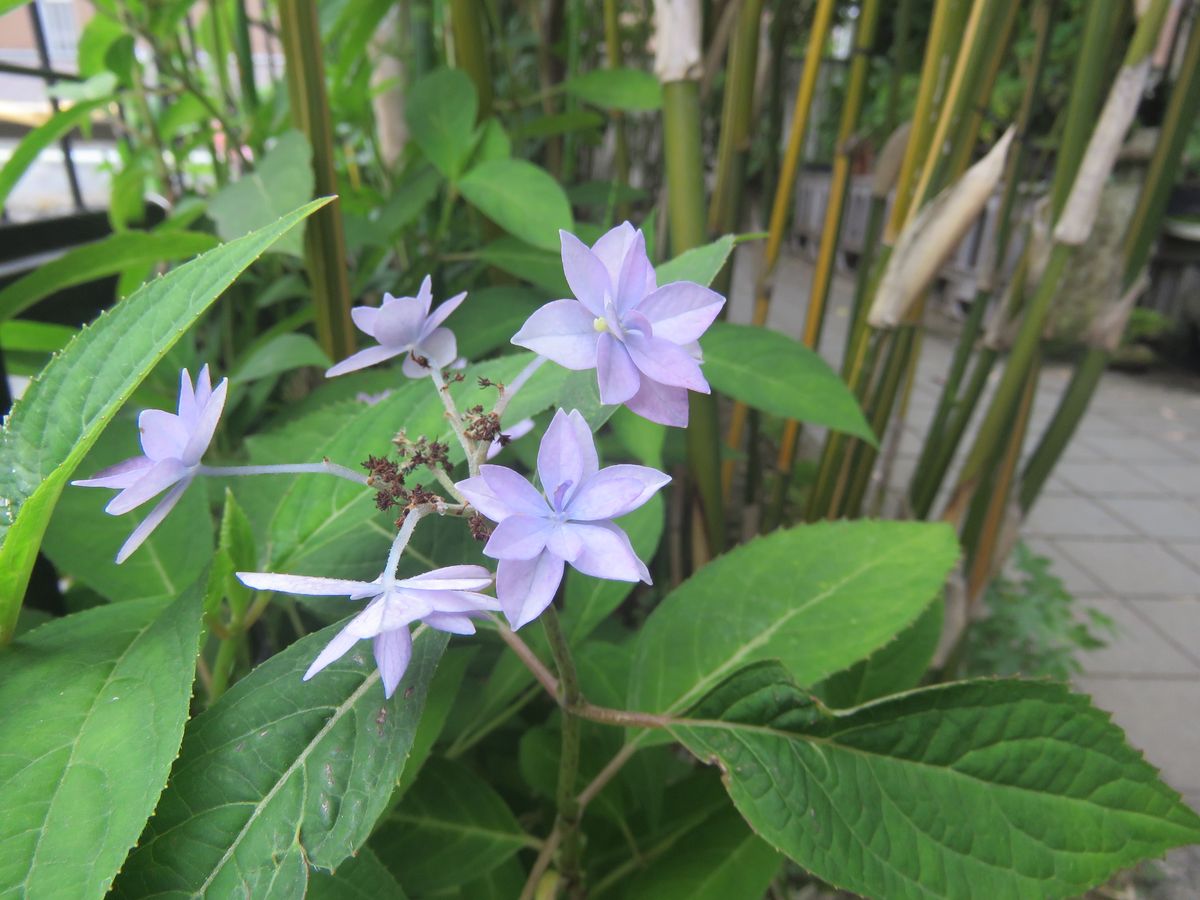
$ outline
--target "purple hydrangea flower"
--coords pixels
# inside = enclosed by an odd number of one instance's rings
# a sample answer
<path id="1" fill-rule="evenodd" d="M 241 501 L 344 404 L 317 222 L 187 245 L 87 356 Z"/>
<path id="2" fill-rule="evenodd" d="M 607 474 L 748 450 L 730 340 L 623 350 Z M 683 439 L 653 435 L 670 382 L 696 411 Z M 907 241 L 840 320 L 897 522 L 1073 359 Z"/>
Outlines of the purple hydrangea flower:
<path id="1" fill-rule="evenodd" d="M 431 313 L 432 295 L 431 278 L 426 275 L 416 297 L 395 297 L 386 293 L 380 307 L 352 307 L 351 314 L 355 326 L 378 341 L 378 345 L 361 350 L 327 370 L 326 377 L 333 377 L 361 369 L 406 353 L 402 367 L 404 374 L 411 378 L 428 377 L 431 368 L 442 369 L 452 364 L 458 355 L 455 335 L 441 324 L 465 300 L 466 292 L 461 293 L 444 302 Z M 418 362 L 418 358 L 425 360 L 428 365 Z"/>
<path id="2" fill-rule="evenodd" d="M 492 575 L 485 567 L 474 565 L 457 565 L 437 569 L 411 578 L 397 579 L 382 576 L 371 582 L 253 572 L 238 572 L 237 577 L 250 588 L 318 596 L 348 596 L 351 600 L 371 599 L 370 603 L 339 632 L 316 658 L 303 676 L 305 682 L 342 656 L 360 640 L 372 638 L 374 655 L 383 681 L 385 697 L 391 698 L 409 663 L 412 651 L 411 623 L 419 621 L 433 628 L 455 634 L 472 634 L 476 631 L 470 616 L 486 611 L 499 610 L 499 603 L 493 598 L 477 592 L 492 585 Z"/>
<path id="3" fill-rule="evenodd" d="M 191 481 L 199 471 L 201 458 L 211 442 L 226 399 L 228 379 L 223 379 L 214 390 L 211 385 L 209 369 L 206 365 L 201 369 L 194 387 L 187 369 L 182 370 L 177 415 L 156 408 L 142 411 L 138 420 L 143 455 L 131 458 L 104 469 L 91 478 L 71 482 L 77 486 L 121 489 L 104 509 L 109 514 L 118 515 L 131 511 L 170 487 L 169 492 L 134 530 L 119 551 L 115 561 L 122 564 L 151 534 L 178 502 Z"/>
<path id="4" fill-rule="evenodd" d="M 726 301 L 721 295 L 693 282 L 675 282 L 657 288 L 655 273 L 646 253 L 644 234 L 627 222 L 604 234 L 591 249 L 565 230 L 560 232 L 564 273 L 575 298 L 554 301 L 541 307 L 532 314 L 512 341 L 573 370 L 597 369 L 600 400 L 607 405 L 624 404 L 632 411 L 652 421 L 673 426 L 686 426 L 688 417 L 687 390 L 709 393 L 709 386 L 701 371 L 698 340 L 715 318 Z"/>
<path id="5" fill-rule="evenodd" d="M 648 570 L 635 553 L 625 532 L 611 521 L 641 506 L 671 478 L 655 469 L 636 465 L 616 465 L 600 470 L 591 430 L 578 410 L 568 414 L 559 409 L 541 441 L 537 464 L 542 493 L 515 471 L 501 466 L 482 465 L 479 475 L 457 483 L 458 489 L 477 510 L 498 524 L 482 552 L 498 561 L 496 592 L 503 611 L 515 630 L 534 619 L 550 604 L 563 577 L 565 562 L 587 575 L 606 579 L 652 583 Z"/>

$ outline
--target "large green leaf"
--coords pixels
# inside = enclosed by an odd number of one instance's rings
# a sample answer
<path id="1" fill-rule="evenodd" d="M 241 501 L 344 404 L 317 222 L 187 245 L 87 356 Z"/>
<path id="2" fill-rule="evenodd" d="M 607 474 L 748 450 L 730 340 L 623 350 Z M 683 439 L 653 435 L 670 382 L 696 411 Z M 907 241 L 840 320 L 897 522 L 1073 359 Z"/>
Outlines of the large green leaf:
<path id="1" fill-rule="evenodd" d="M 155 806 L 179 747 L 188 713 L 201 621 L 199 591 L 193 588 L 165 610 L 162 601 L 136 601 L 104 606 L 51 622 L 14 641 L 0 656 L 0 871 L 0 896 L 85 898 L 103 896 Z"/>
<path id="2" fill-rule="evenodd" d="M 758 326 L 715 323 L 701 339 L 705 375 L 715 389 L 753 407 L 781 417 L 824 426 L 861 438 L 874 445 L 876 440 L 853 394 L 837 374 L 820 356 L 797 341 L 781 333 Z"/>
<path id="3" fill-rule="evenodd" d="M 656 267 L 657 282 L 659 286 L 678 281 L 690 281 L 706 286 L 710 285 L 725 264 L 734 246 L 735 240 L 734 235 L 726 235 L 711 243 L 685 251 L 674 258 Z"/>
<path id="4" fill-rule="evenodd" d="M 525 832 L 500 796 L 489 784 L 465 766 L 445 759 L 431 759 L 398 808 L 381 824 L 371 839 L 371 846 L 411 895 L 423 896 L 467 882 L 482 875 L 504 862 L 523 848 L 537 845 L 537 841 Z"/>
<path id="5" fill-rule="evenodd" d="M 719 763 L 735 806 L 763 838 L 828 883 L 868 896 L 892 898 L 1034 898 L 1075 896 L 1107 879 L 1113 872 L 1173 847 L 1200 840 L 1200 817 L 1185 807 L 1104 714 L 1062 685 L 1041 682 L 989 681 L 958 683 L 913 692 L 838 715 L 825 713 L 797 688 L 779 663 L 767 662 L 743 670 L 721 684 L 688 714 L 696 720 L 671 729 L 696 756 Z"/>
<path id="6" fill-rule="evenodd" d="M 72 249 L 53 261 L 45 264 L 0 290 L 0 321 L 13 318 L 37 302 L 62 289 L 117 274 L 127 269 L 186 258 L 213 248 L 217 242 L 209 235 L 197 232 L 179 231 L 126 231 Z"/>
<path id="7" fill-rule="evenodd" d="M 363 642 L 305 684 L 300 677 L 343 622 L 300 640 L 244 677 L 210 709 L 190 722 L 166 792 L 114 887 L 117 897 L 206 896 L 303 897 L 310 866 L 334 870 L 365 842 L 402 769 L 420 717 L 426 691 L 447 640 L 444 634 L 421 626 L 415 633 L 412 659 L 396 694 L 385 700 L 369 642 Z"/>
<path id="8" fill-rule="evenodd" d="M 10 636 L 42 535 L 64 485 L 103 429 L 145 377 L 189 327 L 249 264 L 277 239 L 327 201 L 323 198 L 296 210 L 267 228 L 215 249 L 148 284 L 85 329 L 33 381 L 0 430 L 0 453 L 6 464 L 0 472 L 0 586 L 0 644 Z"/>
<path id="9" fill-rule="evenodd" d="M 112 102 L 111 97 L 76 104 L 58 112 L 45 122 L 27 134 L 18 144 L 0 171 L 0 209 L 4 206 L 12 190 L 25 172 L 44 149 L 88 119 L 93 111 Z M 0 16 L 18 4 L 5 1 L 0 3 Z"/>
<path id="10" fill-rule="evenodd" d="M 413 82 L 407 91 L 405 112 L 411 135 L 428 160 L 452 182 L 457 179 L 474 145 L 477 102 L 475 88 L 466 73 L 457 69 L 438 69 Z"/>
<path id="11" fill-rule="evenodd" d="M 655 110 L 662 106 L 662 86 L 653 73 L 627 68 L 614 68 L 594 70 L 571 78 L 563 85 L 567 92 L 587 102 L 605 109 L 632 111 Z"/>
<path id="12" fill-rule="evenodd" d="M 231 240 L 264 226 L 312 197 L 314 186 L 314 175 L 311 163 L 312 149 L 308 139 L 298 131 L 288 130 L 281 135 L 252 171 L 224 187 L 213 196 L 208 207 L 208 214 L 216 224 L 217 232 L 223 240 Z M 273 248 L 299 257 L 303 252 L 303 233 L 300 228 L 281 238 Z"/>
<path id="13" fill-rule="evenodd" d="M 393 875 L 370 849 L 362 847 L 355 856 L 338 866 L 336 872 L 314 871 L 311 875 L 305 900 L 405 900 L 405 894 Z"/>
<path id="14" fill-rule="evenodd" d="M 748 542 L 708 564 L 670 594 L 647 620 L 639 636 L 636 661 L 630 684 L 631 708 L 677 714 L 692 705 L 728 675 L 752 661 L 781 659 L 800 683 L 808 686 L 870 654 L 918 617 L 940 589 L 959 552 L 953 531 L 941 524 L 872 521 L 817 523 L 782 531 Z"/>
<path id="15" fill-rule="evenodd" d="M 572 296 L 567 284 L 558 253 L 534 247 L 513 237 L 503 236 L 484 246 L 479 252 L 479 257 L 482 261 L 507 273 L 522 279 L 560 298 Z"/>
<path id="16" fill-rule="evenodd" d="M 533 246 L 554 252 L 560 247 L 559 229 L 571 231 L 573 224 L 571 207 L 563 189 L 548 172 L 529 162 L 517 159 L 494 159 L 472 168 L 461 180 L 458 187 L 467 200 L 511 235 Z"/>

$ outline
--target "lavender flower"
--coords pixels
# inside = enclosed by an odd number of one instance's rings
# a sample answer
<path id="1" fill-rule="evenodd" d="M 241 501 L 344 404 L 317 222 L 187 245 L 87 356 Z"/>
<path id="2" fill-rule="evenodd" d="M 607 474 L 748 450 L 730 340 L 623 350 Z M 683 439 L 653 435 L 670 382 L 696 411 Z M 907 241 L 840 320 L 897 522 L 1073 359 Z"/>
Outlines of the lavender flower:
<path id="1" fill-rule="evenodd" d="M 109 514 L 118 515 L 131 511 L 170 487 L 169 492 L 135 529 L 118 552 L 116 563 L 123 563 L 151 534 L 178 502 L 189 484 L 201 468 L 200 461 L 212 438 L 226 399 L 228 379 L 223 379 L 214 390 L 211 386 L 209 369 L 206 364 L 200 371 L 194 389 L 187 369 L 182 370 L 177 414 L 155 409 L 143 410 L 138 419 L 143 455 L 131 458 L 101 471 L 91 478 L 72 482 L 76 486 L 121 489 L 104 509 Z"/>
<path id="2" fill-rule="evenodd" d="M 458 565 L 438 569 L 410 578 L 399 580 L 383 575 L 372 582 L 239 571 L 236 576 L 249 588 L 319 596 L 348 596 L 352 601 L 371 598 L 371 602 L 342 629 L 316 658 L 303 676 L 305 682 L 342 656 L 359 640 L 373 638 L 373 652 L 383 681 L 385 697 L 391 698 L 409 663 L 412 651 L 411 622 L 420 621 L 433 628 L 455 634 L 472 634 L 476 631 L 470 615 L 500 608 L 496 600 L 476 592 L 491 585 L 492 574 L 482 566 Z"/>
<path id="3" fill-rule="evenodd" d="M 482 465 L 479 474 L 455 485 L 475 508 L 498 524 L 482 552 L 498 561 L 496 594 L 514 630 L 534 619 L 550 604 L 563 576 L 565 562 L 587 575 L 606 579 L 652 583 L 648 570 L 635 553 L 625 532 L 610 520 L 640 507 L 671 478 L 655 469 L 636 465 L 616 465 L 600 470 L 591 430 L 580 413 L 558 411 L 541 441 L 537 466 L 543 493 L 514 471 L 501 466 Z"/>
<path id="4" fill-rule="evenodd" d="M 687 389 L 707 393 L 711 390 L 700 369 L 699 338 L 715 318 L 726 300 L 718 294 L 693 282 L 676 282 L 659 287 L 646 252 L 644 234 L 626 222 L 603 235 L 591 249 L 567 232 L 560 232 L 564 273 L 576 299 L 556 300 L 541 307 L 531 315 L 512 341 L 573 370 L 597 369 L 600 399 L 606 404 L 622 404 L 649 420 L 672 426 L 686 426 L 688 416 Z"/>
<path id="5" fill-rule="evenodd" d="M 386 293 L 380 307 L 355 307 L 350 311 L 354 323 L 359 329 L 377 340 L 379 345 L 361 350 L 327 370 L 326 377 L 333 377 L 370 366 L 402 354 L 407 354 L 402 366 L 403 373 L 412 379 L 428 376 L 431 368 L 441 369 L 453 363 L 458 355 L 455 335 L 440 324 L 465 300 L 466 292 L 460 293 L 443 303 L 431 313 L 432 293 L 430 276 L 425 276 L 416 297 L 395 297 Z"/>

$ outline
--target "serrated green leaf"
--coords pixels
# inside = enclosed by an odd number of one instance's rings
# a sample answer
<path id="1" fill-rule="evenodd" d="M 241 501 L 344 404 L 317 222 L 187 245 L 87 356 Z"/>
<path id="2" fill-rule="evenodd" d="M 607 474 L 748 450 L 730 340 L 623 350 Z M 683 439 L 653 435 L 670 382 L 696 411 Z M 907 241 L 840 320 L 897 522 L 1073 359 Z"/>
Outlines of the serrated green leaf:
<path id="1" fill-rule="evenodd" d="M 828 883 L 868 896 L 894 898 L 1032 898 L 1076 896 L 1120 869 L 1173 847 L 1200 840 L 1200 817 L 1185 807 L 1103 713 L 1063 685 L 1041 682 L 999 681 L 964 682 L 916 691 L 839 715 L 827 715 L 797 688 L 781 665 L 768 661 L 745 669 L 721 684 L 688 713 L 694 721 L 670 729 L 694 754 L 721 764 L 734 805 L 763 838 Z"/>
<path id="2" fill-rule="evenodd" d="M 210 896 L 303 897 L 310 866 L 334 870 L 365 842 L 402 769 L 422 711 L 425 694 L 447 640 L 445 635 L 422 626 L 414 632 L 413 658 L 394 696 L 385 700 L 369 642 L 362 642 L 305 684 L 300 677 L 344 622 L 302 639 L 255 669 L 189 724 L 167 790 L 113 888 L 116 897 Z"/>
<path id="3" fill-rule="evenodd" d="M 50 622 L 18 639 L 0 655 L 0 816 L 0 895 L 35 897 L 102 897 L 154 808 L 180 744 L 188 711 L 200 633 L 199 590 L 191 589 L 168 608 L 162 601 L 131 601 L 97 608 Z"/>
<path id="4" fill-rule="evenodd" d="M 662 104 L 662 86 L 653 73 L 627 68 L 610 68 L 593 70 L 571 78 L 563 86 L 568 93 L 596 106 L 606 109 L 630 111 L 643 111 L 659 109 Z"/>
<path id="5" fill-rule="evenodd" d="M 282 133 L 252 171 L 222 188 L 212 198 L 208 207 L 208 214 L 216 224 L 217 233 L 225 240 L 231 240 L 264 226 L 312 197 L 314 186 L 314 176 L 311 163 L 312 148 L 306 136 L 295 130 L 289 130 Z M 303 231 L 298 229 L 276 242 L 274 249 L 299 257 L 303 252 Z"/>
<path id="6" fill-rule="evenodd" d="M 758 326 L 715 323 L 701 339 L 705 375 L 715 389 L 753 407 L 778 416 L 823 426 L 863 439 L 874 446 L 877 442 L 853 394 L 839 376 L 818 354 L 786 335 Z"/>
<path id="7" fill-rule="evenodd" d="M 753 540 L 712 561 L 666 597 L 647 620 L 640 634 L 630 690 L 630 708 L 675 714 L 682 712 L 734 671 L 754 660 L 781 659 L 800 684 L 808 685 L 865 657 L 913 621 L 938 593 L 959 552 L 953 530 L 941 524 L 866 521 L 820 523 L 796 527 Z"/>
<path id="8" fill-rule="evenodd" d="M 462 647 L 449 650 L 444 656 L 429 690 L 424 711 L 415 736 L 409 757 L 393 796 L 394 801 L 399 800 L 415 782 L 441 733 L 451 708 L 457 698 L 465 673 L 477 647 Z"/>
<path id="9" fill-rule="evenodd" d="M 39 267 L 0 291 L 0 321 L 13 318 L 40 300 L 62 289 L 120 273 L 126 269 L 190 257 L 213 248 L 217 242 L 212 236 L 198 232 L 176 231 L 126 231 L 70 250 L 53 261 Z"/>
<path id="10" fill-rule="evenodd" d="M 525 160 L 513 159 L 494 159 L 476 166 L 460 179 L 458 186 L 465 199 L 510 234 L 522 241 L 548 251 L 556 251 L 560 246 L 559 229 L 570 231 L 573 227 L 573 215 L 565 193 L 556 180 L 545 170 Z"/>
<path id="11" fill-rule="evenodd" d="M 537 845 L 536 839 L 524 832 L 508 806 L 489 784 L 465 766 L 445 759 L 431 759 L 398 808 L 379 826 L 371 840 L 371 846 L 411 895 L 423 896 L 460 885 L 488 872 L 524 848 Z"/>
<path id="12" fill-rule="evenodd" d="M 656 267 L 657 285 L 662 285 L 679 281 L 689 281 L 705 286 L 710 285 L 725 264 L 734 246 L 735 240 L 734 235 L 726 235 L 713 242 L 702 246 L 693 248 Z"/>
<path id="13" fill-rule="evenodd" d="M 361 848 L 355 856 L 338 866 L 336 872 L 315 871 L 311 874 L 305 900 L 405 900 L 405 895 L 402 888 L 388 869 L 369 848 Z"/>
<path id="14" fill-rule="evenodd" d="M 476 91 L 469 77 L 459 69 L 439 69 L 425 75 L 413 83 L 407 91 L 405 112 L 411 135 L 428 160 L 452 182 L 457 180 L 474 145 L 477 108 Z"/>
<path id="15" fill-rule="evenodd" d="M 51 513 L 64 485 L 104 428 L 144 378 L 191 325 L 246 267 L 277 239 L 329 200 L 323 199 L 301 207 L 267 228 L 212 250 L 140 289 L 84 330 L 33 381 L 0 430 L 0 452 L 7 464 L 0 474 L 0 582 L 0 644 L 10 636 L 34 560 Z"/>

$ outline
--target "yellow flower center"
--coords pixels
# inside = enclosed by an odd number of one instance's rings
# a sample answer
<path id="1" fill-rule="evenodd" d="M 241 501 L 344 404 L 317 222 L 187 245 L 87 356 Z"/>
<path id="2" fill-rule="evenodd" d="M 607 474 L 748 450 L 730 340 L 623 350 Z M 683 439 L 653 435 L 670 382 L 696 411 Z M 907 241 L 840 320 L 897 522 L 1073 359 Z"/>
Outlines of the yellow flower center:
<path id="1" fill-rule="evenodd" d="M 602 333 L 608 330 L 608 323 L 604 317 L 596 317 L 593 323 L 593 327 L 596 332 Z"/>

